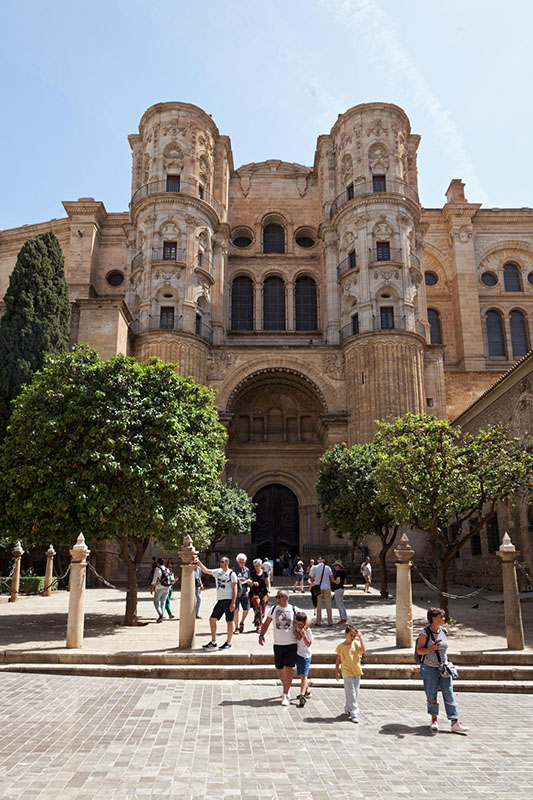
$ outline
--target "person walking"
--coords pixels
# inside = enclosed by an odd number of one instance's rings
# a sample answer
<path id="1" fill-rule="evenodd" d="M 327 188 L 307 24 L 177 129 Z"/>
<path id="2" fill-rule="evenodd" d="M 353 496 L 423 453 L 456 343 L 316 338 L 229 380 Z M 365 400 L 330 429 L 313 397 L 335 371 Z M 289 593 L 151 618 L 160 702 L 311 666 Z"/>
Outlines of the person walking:
<path id="1" fill-rule="evenodd" d="M 254 623 L 257 633 L 260 633 L 263 622 L 270 591 L 270 582 L 268 574 L 264 571 L 261 558 L 253 559 L 253 566 L 250 576 L 251 581 L 250 588 L 250 599 L 251 605 L 254 611 Z"/>
<path id="2" fill-rule="evenodd" d="M 363 674 L 361 666 L 361 657 L 366 650 L 362 635 L 354 624 L 348 623 L 345 629 L 345 640 L 336 647 L 335 679 L 339 681 L 342 672 L 345 695 L 344 713 L 348 716 L 351 722 L 359 723 L 359 713 L 358 698 L 361 676 Z"/>
<path id="3" fill-rule="evenodd" d="M 453 680 L 452 673 L 454 669 L 447 657 L 448 645 L 447 630 L 443 625 L 445 618 L 445 613 L 442 608 L 431 607 L 426 614 L 429 624 L 418 636 L 415 649 L 420 661 L 420 673 L 423 681 L 427 702 L 427 710 L 431 716 L 430 731 L 435 734 L 439 731 L 438 722 L 439 705 L 437 699 L 439 687 L 442 693 L 447 717 L 451 723 L 451 732 L 459 734 L 466 734 L 470 729 L 458 720 L 458 709 L 453 690 Z"/>
<path id="4" fill-rule="evenodd" d="M 303 583 L 304 575 L 303 562 L 301 561 L 297 561 L 293 571 L 294 579 L 293 592 L 296 592 L 299 585 L 302 594 L 305 591 Z"/>
<path id="5" fill-rule="evenodd" d="M 265 558 L 262 563 L 262 568 L 269 577 L 270 587 L 273 587 L 274 568 L 271 560 Z"/>
<path id="6" fill-rule="evenodd" d="M 283 570 L 282 571 L 282 575 L 286 577 L 290 576 L 291 566 L 291 554 L 286 550 L 281 557 Z"/>
<path id="7" fill-rule="evenodd" d="M 234 570 L 241 587 L 241 593 L 237 595 L 234 623 L 234 634 L 244 633 L 244 623 L 250 609 L 250 602 L 249 589 L 252 582 L 250 578 L 250 571 L 246 565 L 247 557 L 244 553 L 239 553 L 236 558 L 236 566 Z M 239 622 L 239 608 L 243 609 L 240 625 Z"/>
<path id="8" fill-rule="evenodd" d="M 229 560 L 228 556 L 221 556 L 220 561 L 220 567 L 212 570 L 207 569 L 198 558 L 193 563 L 198 566 L 204 574 L 211 575 L 215 578 L 217 591 L 217 601 L 213 609 L 209 621 L 212 640 L 203 646 L 204 649 L 217 649 L 216 633 L 217 623 L 224 614 L 227 625 L 227 640 L 220 648 L 220 650 L 230 649 L 234 626 L 234 616 L 238 586 L 235 572 L 229 568 Z"/>
<path id="9" fill-rule="evenodd" d="M 344 603 L 344 589 L 346 574 L 341 560 L 336 560 L 334 563 L 334 571 L 331 583 L 335 600 L 335 603 L 338 610 L 340 619 L 336 624 L 345 624 L 347 621 L 347 612 Z"/>
<path id="10" fill-rule="evenodd" d="M 261 628 L 259 639 L 259 643 L 262 647 L 265 642 L 265 635 L 272 622 L 274 623 L 274 651 L 275 667 L 282 685 L 282 696 L 281 705 L 288 706 L 290 702 L 290 691 L 297 654 L 297 644 L 295 622 L 295 616 L 301 610 L 293 605 L 289 605 L 289 594 L 287 590 L 279 589 L 276 596 L 277 604 L 272 607 Z"/>
<path id="11" fill-rule="evenodd" d="M 310 571 L 311 593 L 315 595 L 317 600 L 316 615 L 316 625 L 321 626 L 321 617 L 322 605 L 325 603 L 329 627 L 333 624 L 331 601 L 331 581 L 333 574 L 331 568 L 325 564 L 325 560 L 323 556 L 319 556 L 318 563 Z"/>
<path id="12" fill-rule="evenodd" d="M 200 567 L 196 566 L 194 574 L 195 578 L 195 599 L 196 597 L 195 609 L 196 619 L 200 619 L 199 612 L 201 604 L 201 592 L 203 591 L 204 587 L 201 576 L 202 574 Z"/>
<path id="13" fill-rule="evenodd" d="M 300 693 L 297 698 L 301 708 L 305 705 L 306 701 L 311 695 L 309 688 L 309 670 L 312 658 L 312 648 L 313 634 L 311 630 L 308 626 L 308 618 L 304 611 L 298 611 L 295 615 L 295 637 L 297 641 L 297 653 L 296 658 L 297 676 L 301 678 Z"/>
<path id="14" fill-rule="evenodd" d="M 162 558 L 158 558 L 156 567 L 153 574 L 150 590 L 154 597 L 153 602 L 158 615 L 157 623 L 163 622 L 167 597 L 171 586 L 171 579 L 170 574 Z"/>
<path id="15" fill-rule="evenodd" d="M 168 571 L 170 579 L 170 585 L 165 604 L 165 609 L 168 615 L 169 619 L 174 619 L 174 615 L 172 614 L 171 609 L 170 601 L 172 597 L 174 585 L 177 583 L 178 579 L 174 573 L 174 567 L 172 559 L 168 559 L 166 563 L 166 567 Z"/>
<path id="16" fill-rule="evenodd" d="M 362 575 L 365 582 L 364 593 L 370 593 L 370 588 L 372 573 L 372 566 L 370 562 L 370 558 L 371 557 L 367 556 L 361 565 L 360 571 Z"/>

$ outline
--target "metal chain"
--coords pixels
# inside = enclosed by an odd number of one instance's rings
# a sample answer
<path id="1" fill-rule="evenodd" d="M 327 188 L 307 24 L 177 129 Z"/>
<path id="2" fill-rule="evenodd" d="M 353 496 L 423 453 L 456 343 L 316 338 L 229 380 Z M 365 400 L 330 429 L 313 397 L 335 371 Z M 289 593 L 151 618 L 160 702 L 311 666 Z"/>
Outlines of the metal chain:
<path id="1" fill-rule="evenodd" d="M 93 566 L 88 561 L 87 565 L 93 574 L 103 583 L 110 588 L 115 589 L 119 591 L 123 591 L 120 588 L 114 585 L 109 582 L 99 574 Z"/>
<path id="2" fill-rule="evenodd" d="M 21 596 L 35 596 L 43 594 L 46 590 L 53 587 L 57 583 L 58 584 L 60 580 L 64 579 L 68 574 L 72 565 L 70 563 L 63 575 L 59 576 L 53 578 L 51 583 L 46 586 L 41 590 L 37 592 L 32 592 L 30 591 L 26 592 L 14 591 L 9 587 L 8 591 L 12 593 Z M 0 578 L 0 582 L 7 584 L 8 578 Z M 7 576 L 12 578 L 12 573 L 11 576 Z"/>
<path id="3" fill-rule="evenodd" d="M 440 591 L 437 586 L 433 585 L 430 581 L 427 580 L 415 563 L 411 563 L 427 586 L 442 595 L 450 599 L 466 599 L 474 596 L 483 591 L 487 591 L 494 576 L 500 569 L 500 564 L 496 564 L 495 567 L 489 576 L 489 579 L 487 585 L 464 595 L 458 595 Z"/>

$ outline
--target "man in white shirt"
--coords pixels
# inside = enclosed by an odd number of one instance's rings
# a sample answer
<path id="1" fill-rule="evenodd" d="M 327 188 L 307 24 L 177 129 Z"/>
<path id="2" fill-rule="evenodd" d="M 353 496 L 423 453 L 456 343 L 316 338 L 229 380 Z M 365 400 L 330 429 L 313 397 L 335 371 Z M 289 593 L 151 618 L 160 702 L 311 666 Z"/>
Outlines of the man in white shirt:
<path id="1" fill-rule="evenodd" d="M 216 635 L 217 623 L 224 613 L 227 624 L 227 641 L 219 648 L 222 650 L 231 648 L 231 643 L 234 627 L 234 616 L 238 586 L 235 571 L 229 569 L 229 557 L 223 556 L 220 560 L 220 567 L 212 570 L 207 569 L 197 558 L 194 562 L 201 570 L 205 574 L 211 575 L 215 578 L 217 591 L 217 601 L 209 619 L 211 635 L 211 641 L 204 645 L 203 649 L 213 649 L 217 648 Z"/>
<path id="2" fill-rule="evenodd" d="M 259 638 L 259 644 L 263 647 L 265 640 L 265 635 L 271 623 L 274 622 L 274 649 L 275 667 L 283 688 L 281 704 L 285 707 L 289 705 L 289 695 L 292 682 L 294 665 L 296 665 L 297 645 L 295 622 L 295 614 L 300 611 L 297 607 L 289 604 L 289 594 L 287 590 L 279 589 L 276 596 L 278 605 L 272 607 L 265 621 L 262 626 Z"/>
<path id="3" fill-rule="evenodd" d="M 269 559 L 265 559 L 262 564 L 262 568 L 264 572 L 266 572 L 270 580 L 270 585 L 273 586 L 273 567 L 271 562 Z"/>
<path id="4" fill-rule="evenodd" d="M 323 556 L 318 557 L 318 564 L 311 568 L 309 572 L 311 591 L 313 591 L 313 586 L 320 587 L 321 592 L 317 596 L 316 621 L 317 626 L 321 626 L 321 618 L 322 604 L 325 603 L 329 627 L 333 624 L 331 601 L 331 584 L 333 577 L 332 569 L 326 564 Z"/>
<path id="5" fill-rule="evenodd" d="M 369 594 L 371 581 L 372 573 L 372 567 L 370 562 L 370 558 L 371 557 L 367 556 L 361 565 L 361 573 L 365 581 L 365 585 L 364 592 Z"/>

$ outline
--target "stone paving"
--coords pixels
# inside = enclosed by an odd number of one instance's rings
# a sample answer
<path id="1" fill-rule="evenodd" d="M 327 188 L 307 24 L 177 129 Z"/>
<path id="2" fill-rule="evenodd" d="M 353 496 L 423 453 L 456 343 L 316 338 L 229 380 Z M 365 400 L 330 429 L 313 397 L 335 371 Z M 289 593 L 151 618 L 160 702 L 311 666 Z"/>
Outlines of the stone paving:
<path id="1" fill-rule="evenodd" d="M 0 743 L 0 799 L 5 800 L 41 800 L 58 797 L 62 800 L 181 800 L 353 800 L 357 798 L 428 798 L 502 800 L 529 800 L 533 783 L 531 744 L 532 696 L 460 694 L 461 718 L 472 728 L 468 736 L 452 735 L 443 717 L 439 735 L 430 736 L 422 691 L 376 692 L 360 690 L 361 722 L 357 726 L 341 717 L 343 691 L 317 688 L 304 708 L 279 706 L 279 690 L 274 681 L 260 684 L 245 682 L 201 682 L 0 674 L 2 705 Z"/>
<path id="2" fill-rule="evenodd" d="M 179 594 L 172 599 L 172 606 L 176 619 L 155 625 L 156 615 L 150 593 L 144 589 L 139 592 L 138 614 L 147 625 L 135 628 L 125 628 L 122 624 L 125 602 L 125 592 L 111 589 L 89 589 L 86 593 L 86 615 L 84 650 L 114 652 L 165 652 L 177 649 L 179 625 Z M 7 649 L 64 649 L 68 603 L 68 592 L 56 592 L 49 599 L 38 596 L 22 598 L 15 604 L 0 603 L 0 650 Z M 453 650 L 493 650 L 506 648 L 503 602 L 494 602 L 498 595 L 484 593 L 473 598 L 450 601 L 450 612 L 460 623 L 451 628 L 450 638 Z M 345 596 L 349 617 L 361 627 L 368 647 L 373 650 L 395 649 L 395 599 L 383 601 L 374 587 L 370 596 L 359 589 L 348 588 Z M 413 612 L 415 633 L 425 625 L 427 608 L 436 602 L 435 596 L 423 585 L 415 583 L 413 587 Z M 208 618 L 215 601 L 215 589 L 206 589 L 203 595 L 200 620 L 197 625 L 196 647 L 201 653 L 201 645 L 209 640 Z M 316 628 L 315 651 L 331 652 L 342 636 L 340 626 L 329 627 Z M 232 652 L 260 652 L 250 613 L 246 623 L 247 633 L 234 637 Z M 522 608 L 526 645 L 533 648 L 533 602 L 522 601 Z M 290 601 L 313 614 L 310 594 L 291 594 Z M 225 640 L 225 624 L 222 620 L 218 627 L 220 644 Z M 457 594 L 468 593 L 467 587 L 455 587 Z M 338 621 L 338 612 L 333 610 L 334 621 Z"/>

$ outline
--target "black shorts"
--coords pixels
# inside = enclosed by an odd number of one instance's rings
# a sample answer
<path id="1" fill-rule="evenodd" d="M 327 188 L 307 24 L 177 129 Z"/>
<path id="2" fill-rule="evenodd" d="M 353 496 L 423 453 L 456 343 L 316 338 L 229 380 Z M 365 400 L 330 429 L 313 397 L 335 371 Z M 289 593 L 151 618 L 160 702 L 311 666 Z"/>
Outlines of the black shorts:
<path id="1" fill-rule="evenodd" d="M 297 643 L 286 645 L 274 645 L 275 669 L 282 669 L 286 667 L 294 668 L 296 664 L 297 648 Z"/>
<path id="2" fill-rule="evenodd" d="M 240 608 L 244 611 L 250 611 L 250 600 L 249 593 L 238 596 L 236 602 L 236 609 Z"/>
<path id="3" fill-rule="evenodd" d="M 227 599 L 225 600 L 218 600 L 211 614 L 211 618 L 215 618 L 219 621 L 224 613 L 227 622 L 232 622 L 234 619 L 234 611 L 230 611 L 230 606 L 233 600 Z"/>

